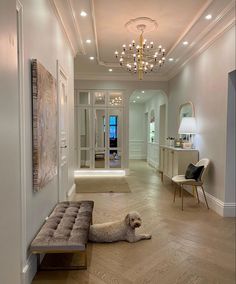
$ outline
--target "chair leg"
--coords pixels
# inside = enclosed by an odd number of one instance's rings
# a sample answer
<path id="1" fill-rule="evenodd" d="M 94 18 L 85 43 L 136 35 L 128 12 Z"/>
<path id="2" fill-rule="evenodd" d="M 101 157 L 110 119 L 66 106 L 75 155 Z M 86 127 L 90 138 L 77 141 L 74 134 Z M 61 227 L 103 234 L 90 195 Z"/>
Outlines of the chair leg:
<path id="1" fill-rule="evenodd" d="M 183 185 L 181 185 L 181 191 L 182 205 L 182 212 L 183 210 Z"/>
<path id="2" fill-rule="evenodd" d="M 179 197 L 181 197 L 181 189 L 182 185 L 180 185 L 179 188 Z"/>
<path id="3" fill-rule="evenodd" d="M 195 189 L 193 185 L 192 188 L 192 194 L 195 198 Z"/>
<path id="4" fill-rule="evenodd" d="M 208 210 L 209 208 L 208 204 L 205 193 L 203 186 L 201 186 L 203 193 L 206 204 Z"/>
<path id="5" fill-rule="evenodd" d="M 198 204 L 200 203 L 198 192 L 197 186 L 194 186 L 197 198 Z"/>
<path id="6" fill-rule="evenodd" d="M 173 202 L 175 202 L 176 195 L 177 187 L 175 184 L 174 197 Z"/>

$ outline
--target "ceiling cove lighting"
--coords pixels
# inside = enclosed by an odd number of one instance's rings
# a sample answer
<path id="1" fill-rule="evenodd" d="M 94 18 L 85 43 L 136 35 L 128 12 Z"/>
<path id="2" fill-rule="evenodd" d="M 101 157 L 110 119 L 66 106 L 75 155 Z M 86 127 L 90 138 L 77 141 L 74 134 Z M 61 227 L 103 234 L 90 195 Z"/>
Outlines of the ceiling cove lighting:
<path id="1" fill-rule="evenodd" d="M 143 36 L 146 28 L 146 24 L 138 24 L 135 28 L 140 33 L 138 42 L 135 42 L 135 40 L 131 40 L 133 41 L 127 45 L 124 43 L 120 52 L 115 51 L 115 57 L 119 62 L 120 66 L 125 68 L 129 72 L 134 74 L 138 73 L 138 80 L 142 80 L 144 75 L 160 68 L 164 65 L 165 61 L 165 49 L 160 44 L 156 49 L 153 41 L 147 41 Z"/>
<path id="2" fill-rule="evenodd" d="M 85 17 L 87 16 L 87 13 L 86 12 L 82 10 L 80 14 L 80 16 Z"/>
<path id="3" fill-rule="evenodd" d="M 210 14 L 209 14 L 205 16 L 205 19 L 208 20 L 212 19 L 212 15 Z"/>

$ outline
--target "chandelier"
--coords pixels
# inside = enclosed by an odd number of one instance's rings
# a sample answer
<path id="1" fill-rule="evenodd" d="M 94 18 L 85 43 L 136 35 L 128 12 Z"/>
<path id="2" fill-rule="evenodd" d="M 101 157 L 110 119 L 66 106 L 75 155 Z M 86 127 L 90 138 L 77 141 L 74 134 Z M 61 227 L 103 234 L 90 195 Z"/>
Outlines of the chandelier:
<path id="1" fill-rule="evenodd" d="M 165 50 L 160 44 L 157 49 L 153 47 L 154 45 L 153 41 L 148 42 L 143 36 L 146 25 L 142 24 L 136 26 L 137 30 L 140 32 L 139 41 L 137 44 L 134 39 L 129 45 L 123 44 L 121 52 L 115 51 L 115 56 L 118 61 L 119 59 L 119 64 L 131 73 L 138 74 L 139 81 L 143 79 L 143 75 L 151 72 L 157 69 L 162 67 L 165 62 Z"/>

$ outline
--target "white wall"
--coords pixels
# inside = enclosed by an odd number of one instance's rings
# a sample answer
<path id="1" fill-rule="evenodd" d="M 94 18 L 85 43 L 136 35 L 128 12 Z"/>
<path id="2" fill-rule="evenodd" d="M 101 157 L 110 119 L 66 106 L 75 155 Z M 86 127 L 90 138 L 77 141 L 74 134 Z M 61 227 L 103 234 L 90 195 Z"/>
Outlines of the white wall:
<path id="1" fill-rule="evenodd" d="M 70 189 L 73 184 L 74 158 L 74 113 L 73 109 L 74 95 L 74 75 L 73 70 L 74 66 L 73 55 L 65 39 L 49 1 L 45 0 L 38 1 L 36 0 L 22 0 L 23 8 L 24 50 L 24 79 L 26 102 L 26 137 L 27 150 L 26 164 L 27 180 L 26 193 L 27 199 L 26 208 L 27 222 L 26 235 L 27 241 L 26 245 L 29 245 L 45 218 L 50 212 L 58 200 L 58 178 L 57 176 L 43 189 L 35 194 L 32 190 L 32 133 L 31 129 L 32 122 L 31 105 L 32 101 L 31 97 L 30 62 L 32 58 L 37 58 L 53 76 L 57 79 L 57 60 L 58 60 L 68 76 L 69 122 L 69 167 L 68 174 L 69 176 L 66 191 Z M 27 258 L 27 254 L 23 257 Z"/>
<path id="2" fill-rule="evenodd" d="M 20 255 L 21 251 L 20 220 L 20 155 L 19 144 L 20 140 L 19 135 L 19 99 L 17 87 L 17 56 L 16 33 L 16 2 L 12 0 L 0 1 L 0 134 L 0 194 L 1 192 L 0 204 L 0 283 L 4 284 L 11 283 L 20 283 Z"/>
<path id="3" fill-rule="evenodd" d="M 225 180 L 226 158 L 226 138 L 228 79 L 228 73 L 235 69 L 235 29 L 232 28 L 226 32 L 218 39 L 205 51 L 186 65 L 182 72 L 169 81 L 169 108 L 168 127 L 170 136 L 177 136 L 178 124 L 178 109 L 181 104 L 190 100 L 194 103 L 198 129 L 197 144 L 201 158 L 206 157 L 211 160 L 211 164 L 206 184 L 206 191 L 221 201 L 225 202 Z"/>
<path id="4" fill-rule="evenodd" d="M 130 103 L 129 110 L 129 159 L 145 159 L 147 158 L 146 147 L 147 149 L 146 141 L 146 137 L 147 131 L 145 127 L 145 105 L 140 103 L 139 105 L 139 103 L 133 104 L 135 103 Z"/>
<path id="5" fill-rule="evenodd" d="M 1 123 L 1 161 L 5 164 L 0 166 L 1 179 L 0 232 L 1 255 L 4 260 L 0 260 L 0 283 L 20 283 L 20 275 L 28 284 L 36 269 L 34 257 L 29 258 L 28 247 L 46 217 L 58 201 L 58 182 L 56 177 L 41 191 L 33 194 L 32 183 L 32 113 L 31 76 L 31 58 L 37 58 L 53 76 L 57 78 L 57 59 L 69 77 L 68 85 L 69 89 L 69 164 L 67 192 L 73 184 L 74 158 L 74 113 L 73 109 L 74 93 L 74 76 L 73 72 L 74 66 L 73 56 L 54 14 L 49 1 L 45 0 L 21 0 L 23 7 L 23 43 L 24 47 L 23 54 L 24 72 L 23 77 L 25 104 L 25 123 L 24 127 L 25 133 L 25 146 L 26 152 L 24 169 L 26 173 L 25 188 L 26 200 L 21 200 L 20 159 L 20 129 L 19 114 L 20 106 L 19 101 L 17 72 L 16 25 L 16 1 L 0 1 L 0 26 L 1 30 L 0 49 L 1 97 L 0 95 Z M 21 218 L 21 206 L 26 203 L 25 213 L 26 217 L 24 228 Z M 31 266 L 27 271 L 27 264 Z M 26 274 L 22 273 L 24 267 Z"/>

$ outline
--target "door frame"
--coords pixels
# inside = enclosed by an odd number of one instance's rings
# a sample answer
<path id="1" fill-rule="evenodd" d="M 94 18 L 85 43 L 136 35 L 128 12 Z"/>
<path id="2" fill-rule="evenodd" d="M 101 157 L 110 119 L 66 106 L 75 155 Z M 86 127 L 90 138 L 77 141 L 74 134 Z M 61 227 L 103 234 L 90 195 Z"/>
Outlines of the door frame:
<path id="1" fill-rule="evenodd" d="M 68 100 L 68 78 L 67 74 L 64 69 L 61 65 L 58 59 L 57 61 L 57 96 L 58 112 L 57 119 L 58 117 L 57 129 L 58 137 L 57 142 L 58 156 L 58 167 L 57 165 L 58 171 L 58 202 L 63 201 L 64 201 L 61 182 L 62 175 L 61 168 L 61 147 L 60 143 L 61 139 L 61 135 L 60 131 L 61 125 L 60 115 L 61 117 L 60 97 L 60 79 L 62 75 L 64 77 L 66 81 L 66 86 L 67 98 Z M 67 119 L 67 149 L 69 149 L 69 145 L 68 128 L 68 102 L 67 105 L 67 113 L 66 111 Z M 67 155 L 67 164 L 68 162 L 68 153 Z"/>
<path id="2" fill-rule="evenodd" d="M 27 186 L 26 161 L 26 152 L 27 154 L 26 145 L 26 130 L 27 124 L 26 117 L 25 112 L 26 114 L 26 95 L 24 89 L 24 44 L 23 37 L 24 33 L 23 28 L 23 4 L 18 0 L 16 1 L 17 31 L 17 47 L 18 69 L 18 82 L 19 104 L 19 114 L 20 136 L 20 178 L 21 202 L 20 200 L 21 208 L 21 270 L 22 272 L 26 271 L 27 267 L 27 259 L 25 250 L 27 246 L 27 242 L 26 229 L 27 225 L 26 218 L 27 214 L 26 209 L 26 190 Z M 22 274 L 22 282 L 24 278 L 24 274 Z"/>
<path id="3" fill-rule="evenodd" d="M 109 106 L 109 92 L 112 92 L 114 90 L 106 90 L 98 89 L 94 90 L 88 89 L 77 89 L 76 92 L 76 97 L 78 97 L 80 92 L 88 92 L 90 100 L 90 104 L 76 105 L 76 110 L 75 115 L 78 120 L 77 114 L 77 110 L 81 110 L 85 109 L 89 110 L 90 126 L 90 143 L 89 147 L 85 147 L 81 148 L 80 143 L 80 131 L 77 127 L 75 133 L 77 133 L 78 163 L 78 167 L 75 172 L 80 172 L 89 171 L 94 172 L 101 171 L 117 171 L 124 170 L 124 92 L 120 90 L 115 91 L 120 91 L 123 98 L 123 106 Z M 120 119 L 121 123 L 121 129 L 120 133 L 121 137 L 121 147 L 113 148 L 109 148 L 109 117 L 110 111 L 115 109 L 121 111 Z M 104 110 L 105 114 L 105 147 L 95 147 L 95 114 L 96 110 Z M 121 168 L 113 168 L 109 167 L 109 150 L 117 150 L 121 152 Z M 100 150 L 105 151 L 105 168 L 95 168 L 95 150 Z M 90 168 L 80 168 L 81 160 L 81 150 L 90 150 Z M 105 94 L 105 104 L 98 105 L 94 103 L 94 93 L 99 91 L 104 92 Z M 76 100 L 80 100 L 76 98 Z"/>

